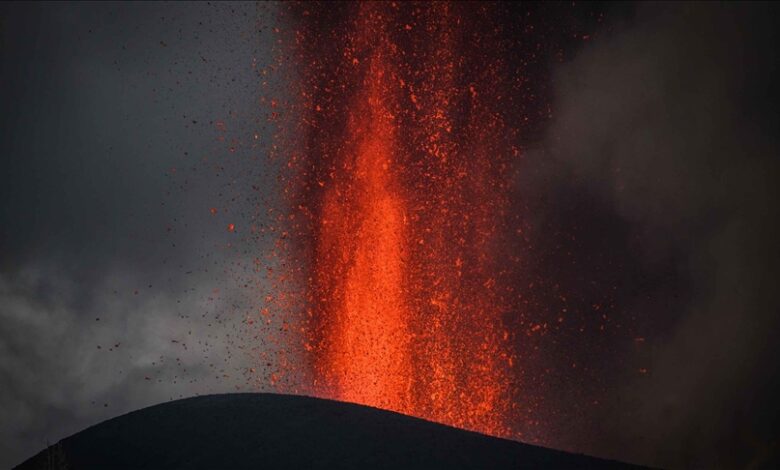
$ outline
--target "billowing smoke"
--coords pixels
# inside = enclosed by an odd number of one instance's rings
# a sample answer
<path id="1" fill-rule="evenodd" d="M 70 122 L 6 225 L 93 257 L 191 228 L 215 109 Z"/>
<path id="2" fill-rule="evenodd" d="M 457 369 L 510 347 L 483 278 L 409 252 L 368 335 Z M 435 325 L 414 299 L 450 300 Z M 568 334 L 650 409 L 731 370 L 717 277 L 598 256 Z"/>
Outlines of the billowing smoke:
<path id="1" fill-rule="evenodd" d="M 131 272 L 102 272 L 105 278 L 84 289 L 66 275 L 62 267 L 30 263 L 10 276 L 0 276 L 0 319 L 2 323 L 0 370 L 4 383 L 0 393 L 2 451 L 9 465 L 89 425 L 138 408 L 199 393 L 228 390 L 242 378 L 225 379 L 221 370 L 233 374 L 235 362 L 227 354 L 229 347 L 222 328 L 209 327 L 222 302 L 212 302 L 205 298 L 181 301 L 174 295 L 151 291 L 145 284 L 136 295 L 134 286 L 149 280 Z M 198 288 L 211 291 L 205 282 Z M 191 317 L 190 312 L 207 313 Z"/>
<path id="2" fill-rule="evenodd" d="M 626 313 L 640 318 L 642 373 L 609 384 L 607 410 L 597 416 L 592 440 L 580 441 L 581 450 L 659 466 L 709 468 L 760 465 L 777 458 L 777 356 L 778 313 L 776 296 L 778 249 L 778 112 L 777 8 L 767 5 L 667 4 L 640 6 L 620 24 L 590 42 L 574 59 L 555 70 L 554 117 L 540 152 L 551 160 L 544 190 L 554 193 L 565 186 L 597 199 L 627 227 L 624 238 L 630 242 L 638 273 L 630 283 L 634 298 L 625 305 Z"/>

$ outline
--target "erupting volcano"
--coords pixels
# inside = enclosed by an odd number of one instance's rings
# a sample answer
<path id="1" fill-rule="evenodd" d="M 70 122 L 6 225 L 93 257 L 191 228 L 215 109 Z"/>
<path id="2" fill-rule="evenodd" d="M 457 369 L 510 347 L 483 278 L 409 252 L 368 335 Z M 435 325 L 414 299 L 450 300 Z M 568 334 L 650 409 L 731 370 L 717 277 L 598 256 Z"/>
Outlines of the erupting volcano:
<path id="1" fill-rule="evenodd" d="M 293 93 L 302 101 L 292 106 L 296 129 L 306 136 L 298 157 L 289 160 L 294 173 L 288 182 L 294 232 L 302 258 L 308 317 L 303 332 L 317 395 L 379 407 L 495 435 L 516 436 L 516 399 L 522 377 L 512 325 L 519 324 L 518 295 L 507 280 L 520 264 L 520 256 L 503 240 L 522 231 L 519 211 L 508 212 L 512 164 L 521 157 L 516 138 L 520 127 L 507 125 L 507 116 L 516 116 L 525 78 L 506 69 L 505 46 L 501 30 L 492 26 L 497 7 L 488 5 L 362 3 L 330 10 L 326 5 L 295 5 L 291 10 L 299 25 L 291 37 L 293 58 L 301 67 L 301 88 Z"/>

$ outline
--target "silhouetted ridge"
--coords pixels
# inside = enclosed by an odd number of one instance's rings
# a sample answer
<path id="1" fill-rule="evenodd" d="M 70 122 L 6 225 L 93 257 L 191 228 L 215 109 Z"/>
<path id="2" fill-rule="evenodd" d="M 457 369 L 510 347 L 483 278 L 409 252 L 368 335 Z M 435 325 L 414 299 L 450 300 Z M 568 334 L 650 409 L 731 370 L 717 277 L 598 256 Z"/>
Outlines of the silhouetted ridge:
<path id="1" fill-rule="evenodd" d="M 626 464 L 552 450 L 470 432 L 391 412 L 358 405 L 308 397 L 270 394 L 227 394 L 189 398 L 145 408 L 98 424 L 63 440 L 17 467 L 21 470 L 48 469 L 210 469 L 272 468 L 277 469 L 358 469 L 381 468 L 421 469 L 614 468 L 633 468 Z"/>

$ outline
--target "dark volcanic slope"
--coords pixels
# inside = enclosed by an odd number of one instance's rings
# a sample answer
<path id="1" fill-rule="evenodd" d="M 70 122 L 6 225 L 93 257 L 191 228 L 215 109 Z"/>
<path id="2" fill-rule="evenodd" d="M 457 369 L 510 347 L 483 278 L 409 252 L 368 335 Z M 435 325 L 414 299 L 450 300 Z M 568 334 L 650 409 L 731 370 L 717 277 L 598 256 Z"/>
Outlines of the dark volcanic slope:
<path id="1" fill-rule="evenodd" d="M 98 424 L 68 438 L 17 467 L 23 470 L 33 469 L 66 468 L 76 470 L 99 468 L 168 469 L 301 468 L 327 468 L 362 469 L 373 468 L 434 469 L 477 468 L 486 469 L 549 468 L 630 468 L 623 464 L 541 448 L 461 430 L 395 413 L 357 405 L 307 397 L 269 394 L 227 394 L 190 398 L 145 408 Z"/>

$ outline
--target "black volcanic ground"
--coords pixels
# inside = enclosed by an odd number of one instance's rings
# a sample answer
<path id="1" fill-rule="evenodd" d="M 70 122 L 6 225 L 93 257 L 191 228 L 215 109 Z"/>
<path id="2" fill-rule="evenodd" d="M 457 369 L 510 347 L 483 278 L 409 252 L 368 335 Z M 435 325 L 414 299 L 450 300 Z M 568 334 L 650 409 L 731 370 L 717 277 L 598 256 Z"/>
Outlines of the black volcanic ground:
<path id="1" fill-rule="evenodd" d="M 189 398 L 150 407 L 106 421 L 67 438 L 22 464 L 17 469 L 155 469 L 238 469 L 242 468 L 305 469 L 361 469 L 384 468 L 418 469 L 633 468 L 624 464 L 551 450 L 465 431 L 387 411 L 357 405 L 307 397 L 269 394 L 227 394 Z"/>

